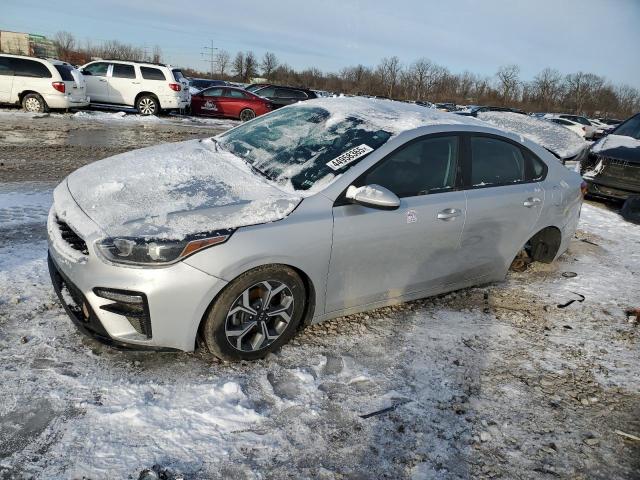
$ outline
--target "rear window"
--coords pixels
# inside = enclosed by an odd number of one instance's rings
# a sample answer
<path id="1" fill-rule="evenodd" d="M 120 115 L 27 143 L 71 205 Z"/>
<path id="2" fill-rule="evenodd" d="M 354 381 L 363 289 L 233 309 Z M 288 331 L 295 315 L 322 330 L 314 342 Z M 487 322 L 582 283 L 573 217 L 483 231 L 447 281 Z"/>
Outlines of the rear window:
<path id="1" fill-rule="evenodd" d="M 52 75 L 48 68 L 43 64 L 36 61 L 24 59 L 12 58 L 12 64 L 15 76 L 29 77 L 34 78 L 51 78 Z"/>
<path id="2" fill-rule="evenodd" d="M 54 66 L 60 75 L 63 81 L 74 81 L 74 78 L 71 72 L 74 68 L 69 65 L 54 65 Z"/>
<path id="3" fill-rule="evenodd" d="M 147 80 L 167 80 L 164 74 L 161 70 L 157 68 L 147 67 L 140 67 L 141 73 L 143 78 Z"/>
<path id="4" fill-rule="evenodd" d="M 121 78 L 134 79 L 136 78 L 134 66 L 125 64 L 115 64 L 114 62 L 113 66 L 112 77 Z"/>
<path id="5" fill-rule="evenodd" d="M 172 70 L 174 77 L 174 78 L 177 82 L 181 82 L 184 78 L 185 82 L 186 80 L 180 69 L 174 69 Z"/>

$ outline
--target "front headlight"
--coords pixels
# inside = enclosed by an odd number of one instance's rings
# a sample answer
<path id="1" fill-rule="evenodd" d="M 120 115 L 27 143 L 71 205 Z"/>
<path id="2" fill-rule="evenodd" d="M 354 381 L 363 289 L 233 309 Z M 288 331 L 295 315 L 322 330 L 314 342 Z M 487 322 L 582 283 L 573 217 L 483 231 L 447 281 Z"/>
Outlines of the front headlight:
<path id="1" fill-rule="evenodd" d="M 164 265 L 173 263 L 205 248 L 223 243 L 231 236 L 234 230 L 221 230 L 217 231 L 191 235 L 181 240 L 171 240 L 151 238 L 116 237 L 103 239 L 96 242 L 96 250 L 109 261 L 116 263 L 139 265 Z"/>

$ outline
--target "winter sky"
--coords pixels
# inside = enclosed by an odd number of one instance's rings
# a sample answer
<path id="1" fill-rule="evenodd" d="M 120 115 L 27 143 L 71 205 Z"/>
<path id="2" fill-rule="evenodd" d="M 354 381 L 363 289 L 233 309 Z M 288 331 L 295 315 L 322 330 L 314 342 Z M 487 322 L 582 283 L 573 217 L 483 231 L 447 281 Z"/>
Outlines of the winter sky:
<path id="1" fill-rule="evenodd" d="M 469 71 L 492 76 L 500 65 L 518 63 L 524 80 L 530 78 L 547 65 L 566 73 L 582 70 L 603 75 L 615 82 L 640 87 L 640 64 L 637 48 L 640 42 L 640 0 L 464 0 L 446 1 L 424 0 L 332 0 L 309 2 L 290 0 L 249 1 L 159 0 L 68 0 L 58 3 L 47 0 L 0 0 L 0 29 L 52 35 L 59 30 L 68 30 L 83 40 L 91 39 L 95 42 L 111 39 L 152 47 L 157 44 L 162 48 L 165 60 L 178 65 L 208 69 L 201 55 L 202 46 L 213 44 L 229 51 L 252 50 L 259 56 L 271 50 L 283 61 L 296 68 L 317 67 L 322 70 L 337 71 L 343 67 L 360 63 L 373 66 L 383 57 L 397 55 L 405 64 L 424 56 L 455 72 Z"/>

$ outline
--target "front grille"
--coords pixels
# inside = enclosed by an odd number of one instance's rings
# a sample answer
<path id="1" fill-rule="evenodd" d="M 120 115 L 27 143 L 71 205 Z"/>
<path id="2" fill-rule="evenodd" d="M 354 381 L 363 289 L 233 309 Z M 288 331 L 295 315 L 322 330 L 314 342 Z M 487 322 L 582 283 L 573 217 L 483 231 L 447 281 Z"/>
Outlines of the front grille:
<path id="1" fill-rule="evenodd" d="M 63 240 L 67 242 L 72 248 L 84 254 L 84 255 L 88 255 L 89 253 L 87 246 L 84 240 L 70 228 L 68 224 L 61 220 L 56 216 L 56 221 Z"/>

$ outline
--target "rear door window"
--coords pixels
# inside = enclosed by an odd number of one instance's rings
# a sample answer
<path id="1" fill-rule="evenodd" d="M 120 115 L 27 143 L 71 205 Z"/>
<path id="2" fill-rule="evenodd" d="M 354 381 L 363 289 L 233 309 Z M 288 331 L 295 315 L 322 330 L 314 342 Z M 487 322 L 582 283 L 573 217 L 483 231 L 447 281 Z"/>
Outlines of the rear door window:
<path id="1" fill-rule="evenodd" d="M 54 65 L 54 66 L 60 75 L 63 81 L 74 81 L 74 78 L 71 72 L 73 69 L 73 67 L 69 65 L 63 65 L 57 64 L 59 65 Z"/>
<path id="2" fill-rule="evenodd" d="M 240 91 L 231 89 L 226 89 L 224 95 L 226 97 L 239 98 L 243 98 L 241 99 L 248 98 L 246 94 Z"/>
<path id="3" fill-rule="evenodd" d="M 48 68 L 43 64 L 36 61 L 26 59 L 12 58 L 12 64 L 15 76 L 29 77 L 34 78 L 51 78 L 52 75 Z"/>
<path id="4" fill-rule="evenodd" d="M 424 138 L 410 143 L 391 153 L 362 178 L 358 182 L 358 186 L 377 184 L 387 188 L 401 198 L 440 192 L 455 189 L 457 174 L 459 136 L 449 136 Z"/>
<path id="5" fill-rule="evenodd" d="M 10 63 L 10 59 L 6 57 L 0 57 L 0 76 L 13 76 L 13 69 Z"/>
<path id="6" fill-rule="evenodd" d="M 471 146 L 471 186 L 476 187 L 507 185 L 526 181 L 526 163 L 522 150 L 515 145 L 495 138 L 488 137 L 472 136 L 470 140 Z"/>
<path id="7" fill-rule="evenodd" d="M 201 92 L 202 95 L 206 97 L 221 97 L 223 93 L 223 89 L 221 88 L 210 88 Z"/>
<path id="8" fill-rule="evenodd" d="M 275 88 L 273 87 L 265 87 L 265 88 L 254 90 L 254 93 L 260 96 L 265 97 L 274 97 L 275 93 Z"/>
<path id="9" fill-rule="evenodd" d="M 98 76 L 106 76 L 109 64 L 104 62 L 100 62 L 91 64 L 83 68 L 83 72 L 85 75 Z"/>
<path id="10" fill-rule="evenodd" d="M 113 66 L 112 77 L 121 78 L 134 79 L 136 78 L 134 66 L 133 65 L 123 64 L 114 63 Z"/>
<path id="11" fill-rule="evenodd" d="M 167 80 L 164 74 L 161 69 L 150 67 L 140 67 L 141 73 L 143 78 L 147 80 Z"/>

